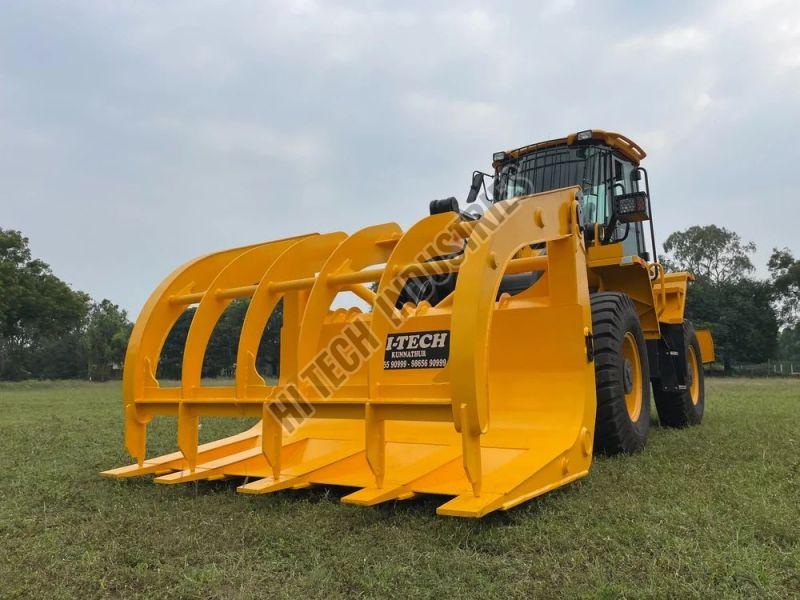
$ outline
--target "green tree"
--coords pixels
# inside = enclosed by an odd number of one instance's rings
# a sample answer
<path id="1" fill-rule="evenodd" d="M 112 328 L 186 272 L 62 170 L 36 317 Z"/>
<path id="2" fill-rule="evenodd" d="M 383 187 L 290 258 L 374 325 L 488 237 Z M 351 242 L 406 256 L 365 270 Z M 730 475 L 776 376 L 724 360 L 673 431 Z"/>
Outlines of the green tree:
<path id="1" fill-rule="evenodd" d="M 203 367 L 203 377 L 230 377 L 234 375 L 235 371 L 239 339 L 243 322 L 249 305 L 249 300 L 234 300 L 229 306 L 219 320 L 209 341 Z M 271 316 L 262 335 L 256 359 L 257 368 L 262 375 L 272 376 L 277 375 L 280 349 L 280 328 L 282 324 L 282 302 L 280 302 Z"/>
<path id="2" fill-rule="evenodd" d="M 183 351 L 190 325 L 196 309 L 193 307 L 189 307 L 182 313 L 176 321 L 168 334 L 162 349 L 157 369 L 157 379 L 171 379 L 175 380 L 180 379 L 183 356 Z"/>
<path id="3" fill-rule="evenodd" d="M 672 233 L 664 243 L 664 250 L 668 255 L 661 260 L 668 269 L 676 271 L 690 271 L 698 280 L 707 280 L 715 284 L 723 284 L 737 281 L 753 272 L 754 268 L 750 256 L 757 249 L 753 242 L 743 243 L 739 235 L 725 228 L 721 228 L 714 225 L 694 226 L 682 231 Z"/>
<path id="4" fill-rule="evenodd" d="M 202 373 L 204 377 L 229 377 L 233 375 L 241 326 L 243 323 L 248 304 L 247 300 L 233 300 L 218 321 L 208 343 L 204 359 Z"/>
<path id="5" fill-rule="evenodd" d="M 87 356 L 84 338 L 84 331 L 81 327 L 59 337 L 49 337 L 41 341 L 29 358 L 28 363 L 31 376 L 40 379 L 64 379 L 87 378 Z"/>
<path id="6" fill-rule="evenodd" d="M 696 326 L 710 328 L 714 338 L 717 357 L 724 365 L 726 372 L 730 372 L 734 363 L 760 363 L 774 357 L 777 350 L 778 322 L 772 302 L 773 292 L 770 282 L 742 279 L 738 281 L 716 284 L 701 280 L 692 284 L 687 298 L 686 315 Z"/>
<path id="7" fill-rule="evenodd" d="M 669 270 L 687 270 L 696 277 L 687 297 L 686 315 L 695 325 L 710 328 L 714 337 L 717 356 L 723 363 L 726 371 L 730 371 L 734 363 L 759 363 L 775 356 L 777 350 L 778 320 L 774 305 L 774 289 L 771 282 L 755 280 L 749 276 L 754 270 L 751 255 L 755 250 L 753 242 L 743 243 L 738 233 L 714 225 L 693 227 L 671 234 L 664 243 L 665 256 L 663 261 Z"/>
<path id="8" fill-rule="evenodd" d="M 796 323 L 794 326 L 784 328 L 780 333 L 778 343 L 778 357 L 783 360 L 794 361 L 800 362 L 800 323 Z"/>
<path id="9" fill-rule="evenodd" d="M 220 318 L 212 334 L 207 347 L 202 370 L 203 378 L 231 377 L 235 371 L 239 337 L 246 312 L 249 305 L 249 300 L 234 300 Z M 167 337 L 161 353 L 157 373 L 158 379 L 180 379 L 181 375 L 184 346 L 195 311 L 195 307 L 189 307 L 176 321 Z M 279 303 L 268 321 L 261 339 L 256 360 L 257 368 L 263 376 L 277 376 L 279 369 L 280 345 L 280 331 L 283 313 L 282 302 Z"/>
<path id="10" fill-rule="evenodd" d="M 32 257 L 28 240 L 18 231 L 0 229 L 0 379 L 18 379 L 56 375 L 60 377 L 82 377 L 82 370 L 74 371 L 76 365 L 72 358 L 75 352 L 74 340 L 81 330 L 89 305 L 89 298 L 85 293 L 75 291 L 54 275 L 46 263 Z"/>
<path id="11" fill-rule="evenodd" d="M 104 381 L 110 379 L 115 369 L 121 369 L 128 340 L 132 326 L 127 317 L 127 313 L 109 300 L 105 299 L 98 303 L 93 304 L 89 314 L 84 338 L 88 365 L 87 373 L 90 380 Z"/>
<path id="12" fill-rule="evenodd" d="M 276 377 L 279 375 L 280 349 L 280 333 L 283 323 L 283 302 L 280 301 L 273 312 L 269 319 L 260 343 L 257 358 L 257 366 L 261 375 Z"/>
<path id="13" fill-rule="evenodd" d="M 770 272 L 772 284 L 774 288 L 778 310 L 778 314 L 783 324 L 792 327 L 800 321 L 800 260 L 795 260 L 791 252 L 788 248 L 779 249 L 775 248 L 768 262 L 768 268 Z"/>

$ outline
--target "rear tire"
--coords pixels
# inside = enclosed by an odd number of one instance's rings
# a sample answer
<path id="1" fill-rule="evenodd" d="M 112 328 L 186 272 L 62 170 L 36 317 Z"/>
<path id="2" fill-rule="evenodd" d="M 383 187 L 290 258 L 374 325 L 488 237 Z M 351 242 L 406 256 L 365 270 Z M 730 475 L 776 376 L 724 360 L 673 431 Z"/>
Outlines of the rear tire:
<path id="1" fill-rule="evenodd" d="M 653 391 L 661 426 L 680 428 L 699 424 L 702 420 L 704 409 L 704 374 L 701 361 L 700 347 L 692 323 L 684 320 L 684 337 L 686 345 L 687 375 L 686 390 L 667 392 L 659 390 L 655 385 Z"/>
<path id="2" fill-rule="evenodd" d="M 594 440 L 594 451 L 602 454 L 633 453 L 641 451 L 645 446 L 650 424 L 650 381 L 646 345 L 637 311 L 630 297 L 622 293 L 601 292 L 591 296 L 597 405 L 597 411 Z"/>

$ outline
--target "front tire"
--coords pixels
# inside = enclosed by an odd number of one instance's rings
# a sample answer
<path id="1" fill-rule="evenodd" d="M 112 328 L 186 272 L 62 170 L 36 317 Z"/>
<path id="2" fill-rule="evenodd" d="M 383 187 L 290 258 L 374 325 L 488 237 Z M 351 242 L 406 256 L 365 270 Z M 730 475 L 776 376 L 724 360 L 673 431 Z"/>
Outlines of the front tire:
<path id="1" fill-rule="evenodd" d="M 645 446 L 650 424 L 650 381 L 646 345 L 637 311 L 630 297 L 622 293 L 601 292 L 591 296 L 597 405 L 594 445 L 595 451 L 602 454 L 633 453 L 641 451 Z"/>
<path id="2" fill-rule="evenodd" d="M 700 424 L 704 413 L 704 374 L 702 366 L 700 348 L 694 328 L 690 321 L 684 321 L 683 329 L 686 347 L 687 373 L 686 389 L 673 392 L 667 392 L 654 388 L 654 396 L 661 426 L 680 428 Z"/>

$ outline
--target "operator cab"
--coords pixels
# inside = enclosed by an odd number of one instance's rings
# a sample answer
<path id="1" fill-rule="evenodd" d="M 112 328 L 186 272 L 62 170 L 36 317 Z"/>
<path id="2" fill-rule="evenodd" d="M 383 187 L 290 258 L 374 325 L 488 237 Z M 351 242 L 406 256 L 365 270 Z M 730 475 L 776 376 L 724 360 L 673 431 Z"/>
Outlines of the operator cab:
<path id="1" fill-rule="evenodd" d="M 578 185 L 582 192 L 582 206 L 583 224 L 589 239 L 593 239 L 596 230 L 601 237 L 601 243 L 622 243 L 624 256 L 639 256 L 645 260 L 650 260 L 646 245 L 642 221 L 649 219 L 649 203 L 645 194 L 647 186 L 646 172 L 639 164 L 646 154 L 638 145 L 620 134 L 596 130 L 588 130 L 557 139 L 530 145 L 513 150 L 495 153 L 493 157 L 494 176 L 492 198 L 496 201 Z M 637 215 L 634 219 L 621 218 L 618 207 L 622 198 L 645 203 L 645 213 Z M 639 188 L 644 173 L 644 189 Z"/>
<path id="2" fill-rule="evenodd" d="M 639 165 L 646 154 L 637 144 L 620 134 L 598 130 L 587 130 L 558 139 L 538 143 L 493 154 L 494 176 L 475 170 L 466 203 L 472 203 L 477 199 L 481 189 L 485 189 L 485 178 L 492 178 L 491 203 L 577 185 L 581 190 L 581 223 L 587 244 L 610 244 L 621 243 L 623 256 L 637 256 L 648 262 L 652 259 L 647 250 L 642 221 L 650 220 L 650 209 L 647 171 Z M 454 290 L 455 277 L 410 277 L 398 301 L 398 307 L 409 301 L 415 303 L 426 300 L 436 303 Z M 504 275 L 497 297 L 505 293 L 515 295 L 534 285 L 541 276 L 541 272 Z M 430 214 L 456 212 L 466 219 L 479 218 L 479 214 L 471 211 L 462 212 L 455 197 L 431 201 Z M 651 247 L 655 257 L 655 244 L 651 220 L 650 227 Z M 431 260 L 451 258 L 448 254 Z"/>

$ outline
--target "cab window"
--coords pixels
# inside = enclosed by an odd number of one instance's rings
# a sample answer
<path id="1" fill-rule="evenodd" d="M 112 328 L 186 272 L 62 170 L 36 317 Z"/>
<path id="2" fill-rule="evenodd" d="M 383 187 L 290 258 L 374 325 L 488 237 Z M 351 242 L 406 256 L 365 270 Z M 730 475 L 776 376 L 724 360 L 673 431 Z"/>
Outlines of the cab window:
<path id="1" fill-rule="evenodd" d="M 605 223 L 608 216 L 608 203 L 606 179 L 607 162 L 607 152 L 590 147 L 585 149 L 586 153 L 586 175 L 582 183 L 583 199 L 582 209 L 584 216 L 585 224 Z"/>

